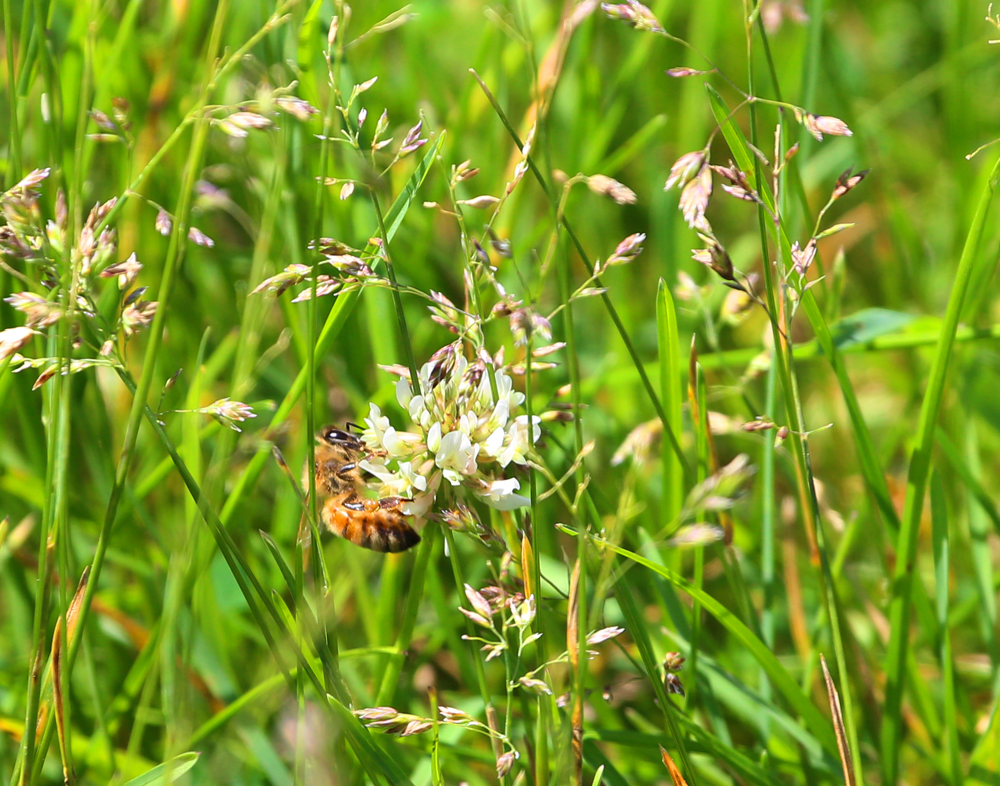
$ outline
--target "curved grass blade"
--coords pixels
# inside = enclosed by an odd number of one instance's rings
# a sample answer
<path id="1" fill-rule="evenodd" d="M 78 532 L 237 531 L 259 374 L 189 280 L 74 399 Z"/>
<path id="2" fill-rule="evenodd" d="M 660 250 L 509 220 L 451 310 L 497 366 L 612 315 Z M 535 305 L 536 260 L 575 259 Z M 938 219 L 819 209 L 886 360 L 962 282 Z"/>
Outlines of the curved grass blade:
<path id="1" fill-rule="evenodd" d="M 191 769 L 197 762 L 200 756 L 199 752 L 185 752 L 157 766 L 143 774 L 126 782 L 123 786 L 165 786 L 177 780 Z"/>
<path id="2" fill-rule="evenodd" d="M 980 195 L 979 202 L 968 233 L 956 274 L 922 406 L 914 450 L 911 458 L 904 509 L 897 547 L 897 560 L 892 586 L 892 599 L 890 605 L 890 638 L 885 668 L 887 683 L 882 727 L 883 783 L 895 783 L 898 777 L 900 741 L 903 721 L 901 710 L 904 677 L 903 673 L 909 642 L 909 623 L 919 526 L 926 492 L 937 421 L 942 402 L 955 335 L 971 279 L 977 271 L 978 264 L 993 264 L 993 257 L 980 257 L 978 252 L 990 206 L 1000 172 L 1000 158 L 998 158 Z"/>
<path id="3" fill-rule="evenodd" d="M 674 744 L 680 753 L 682 764 L 693 784 L 697 785 L 697 778 L 686 749 L 684 740 L 677 725 L 677 718 L 682 716 L 675 708 L 667 693 L 663 682 L 659 677 L 659 669 L 643 618 L 637 608 L 632 590 L 632 582 L 627 574 L 622 574 L 618 580 L 616 586 L 616 596 L 626 621 L 626 627 L 636 644 L 654 692 L 664 714 Z"/>
<path id="4" fill-rule="evenodd" d="M 831 726 L 765 644 L 731 612 L 709 594 L 700 590 L 688 581 L 665 566 L 661 566 L 640 555 L 602 540 L 594 539 L 597 543 L 636 563 L 648 568 L 670 582 L 693 598 L 737 639 L 763 668 L 775 687 L 784 694 L 787 701 L 802 717 L 812 733 L 828 753 L 835 757 L 839 755 L 836 741 Z M 630 628 L 631 633 L 636 637 L 636 632 Z"/>
<path id="5" fill-rule="evenodd" d="M 661 401 L 671 427 L 676 434 L 680 434 L 682 426 L 682 396 L 680 380 L 679 341 L 676 314 L 672 296 L 666 283 L 662 277 L 659 281 L 656 304 Z M 663 473 L 663 525 L 669 523 L 679 511 L 683 504 L 683 469 L 673 452 L 662 451 Z"/>

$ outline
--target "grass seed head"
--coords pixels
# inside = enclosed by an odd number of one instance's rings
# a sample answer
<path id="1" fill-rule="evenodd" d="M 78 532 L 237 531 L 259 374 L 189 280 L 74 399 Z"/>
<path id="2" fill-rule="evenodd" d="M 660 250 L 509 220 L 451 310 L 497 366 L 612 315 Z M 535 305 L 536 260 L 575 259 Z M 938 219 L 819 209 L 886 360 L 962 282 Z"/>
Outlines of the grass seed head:
<path id="1" fill-rule="evenodd" d="M 796 241 L 791 248 L 791 255 L 794 269 L 799 275 L 804 276 L 813 262 L 815 258 L 817 250 L 817 243 L 815 238 L 811 238 L 804 248 L 800 248 L 799 243 Z"/>
<path id="2" fill-rule="evenodd" d="M 587 177 L 587 184 L 591 191 L 597 194 L 610 197 L 619 205 L 634 204 L 637 200 L 636 193 L 618 181 L 604 175 L 598 174 Z"/>
<path id="3" fill-rule="evenodd" d="M 0 331 L 0 361 L 1 361 L 11 356 L 26 345 L 38 332 L 28 327 L 15 327 Z"/>
<path id="4" fill-rule="evenodd" d="M 699 225 L 703 220 L 712 192 L 713 185 L 711 169 L 706 165 L 702 165 L 696 176 L 691 179 L 683 188 L 679 202 L 679 206 L 688 225 L 693 228 Z"/>
<path id="5" fill-rule="evenodd" d="M 852 136 L 853 132 L 849 128 L 846 123 L 838 118 L 830 116 L 819 116 L 809 113 L 804 113 L 802 117 L 801 121 L 806 128 L 818 141 L 822 141 L 824 134 L 835 136 Z"/>
<path id="6" fill-rule="evenodd" d="M 702 169 L 707 157 L 704 149 L 683 154 L 672 166 L 670 173 L 663 190 L 669 190 L 675 186 L 682 189 Z"/>
<path id="7" fill-rule="evenodd" d="M 692 258 L 696 261 L 709 267 L 725 280 L 735 282 L 734 268 L 731 259 L 723 246 L 717 240 L 711 239 L 708 248 L 702 249 L 696 249 L 692 251 Z"/>
<path id="8" fill-rule="evenodd" d="M 140 301 L 129 305 L 123 310 L 121 321 L 126 337 L 130 337 L 149 326 L 154 318 L 158 304 L 150 301 Z"/>
<path id="9" fill-rule="evenodd" d="M 658 33 L 663 32 L 663 27 L 649 8 L 635 0 L 629 0 L 624 4 L 602 3 L 601 7 L 608 18 L 625 22 L 634 28 L 641 31 Z"/>

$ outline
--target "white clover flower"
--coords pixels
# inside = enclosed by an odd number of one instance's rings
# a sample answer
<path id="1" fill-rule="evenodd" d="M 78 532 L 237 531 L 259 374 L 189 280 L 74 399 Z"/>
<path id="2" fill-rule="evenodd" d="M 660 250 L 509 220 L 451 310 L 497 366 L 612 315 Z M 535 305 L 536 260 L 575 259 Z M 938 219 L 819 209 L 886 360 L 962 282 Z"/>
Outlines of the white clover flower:
<path id="1" fill-rule="evenodd" d="M 411 401 L 413 397 L 411 387 L 409 381 L 401 378 L 396 385 L 396 397 L 399 404 L 404 410 L 408 410 Z"/>
<path id="2" fill-rule="evenodd" d="M 527 453 L 532 445 L 540 436 L 540 425 L 541 420 L 538 415 L 533 418 L 534 425 L 532 437 L 529 442 L 527 416 L 518 416 L 510 425 L 507 431 L 507 438 L 504 449 L 498 458 L 501 466 L 505 467 L 512 462 L 521 465 L 525 465 Z"/>
<path id="3" fill-rule="evenodd" d="M 364 420 L 369 429 L 364 432 L 362 439 L 369 447 L 382 446 L 382 442 L 386 431 L 391 427 L 389 419 L 381 414 L 380 408 L 375 404 L 371 402 L 369 417 Z"/>
<path id="4" fill-rule="evenodd" d="M 362 440 L 375 454 L 359 464 L 376 479 L 373 486 L 380 496 L 403 496 L 403 512 L 420 517 L 430 510 L 443 480 L 453 487 L 464 486 L 486 504 L 503 511 L 525 506 L 530 500 L 516 493 L 520 486 L 518 479 L 504 478 L 501 470 L 510 464 L 526 465 L 530 451 L 540 436 L 540 418 L 536 417 L 530 429 L 527 416 L 514 413 L 524 401 L 524 394 L 514 389 L 512 377 L 505 368 L 494 365 L 491 382 L 488 355 L 469 362 L 457 342 L 438 351 L 419 371 L 420 393 L 416 393 L 410 379 L 400 379 L 395 386 L 396 401 L 410 416 L 411 424 L 405 432 L 393 426 L 377 405 L 371 404 Z"/>
<path id="5" fill-rule="evenodd" d="M 530 503 L 530 499 L 519 494 L 514 493 L 519 489 L 520 485 L 518 479 L 510 479 L 496 480 L 490 483 L 484 491 L 480 493 L 480 498 L 489 506 L 499 511 L 511 510 L 526 506 Z"/>
<path id="6" fill-rule="evenodd" d="M 480 448 L 479 444 L 474 445 L 466 432 L 459 430 L 442 435 L 440 447 L 435 457 L 435 462 L 437 466 L 444 470 L 444 475 L 452 485 L 458 485 L 462 480 L 461 475 L 473 475 L 477 469 L 477 459 Z"/>

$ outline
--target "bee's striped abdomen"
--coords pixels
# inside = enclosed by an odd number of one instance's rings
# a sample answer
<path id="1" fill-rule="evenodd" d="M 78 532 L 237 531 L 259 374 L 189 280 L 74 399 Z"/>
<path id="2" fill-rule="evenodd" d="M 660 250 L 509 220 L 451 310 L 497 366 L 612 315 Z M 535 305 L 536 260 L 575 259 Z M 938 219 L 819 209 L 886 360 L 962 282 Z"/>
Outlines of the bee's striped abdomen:
<path id="1" fill-rule="evenodd" d="M 323 507 L 323 518 L 330 530 L 339 536 L 359 546 L 380 552 L 401 552 L 419 543 L 420 537 L 397 509 L 381 507 L 379 501 L 360 497 L 353 493 L 329 499 Z"/>

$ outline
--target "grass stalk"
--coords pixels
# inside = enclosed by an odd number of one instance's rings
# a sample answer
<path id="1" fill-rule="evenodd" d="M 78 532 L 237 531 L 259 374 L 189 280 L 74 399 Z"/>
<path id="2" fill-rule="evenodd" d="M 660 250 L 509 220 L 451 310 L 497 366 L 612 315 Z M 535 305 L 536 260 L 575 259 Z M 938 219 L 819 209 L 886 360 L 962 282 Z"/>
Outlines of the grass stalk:
<path id="1" fill-rule="evenodd" d="M 186 224 L 192 202 L 194 182 L 199 172 L 208 126 L 206 117 L 197 127 L 176 213 L 177 218 L 158 290 L 158 308 L 149 332 L 142 374 L 129 414 L 123 446 L 115 476 L 115 480 L 90 568 L 90 577 L 80 610 L 79 627 L 85 629 L 94 595 L 98 586 L 111 532 L 131 464 L 139 427 L 151 386 L 167 313 L 172 284 L 181 260 L 187 231 Z M 220 42 L 228 1 L 222 0 L 218 6 L 211 40 L 207 48 L 209 72 Z M 25 735 L 26 743 L 21 775 L 23 783 L 33 783 L 36 777 L 34 770 L 34 749 L 32 735 Z M 82 636 L 76 638 L 69 647 L 65 664 L 66 674 L 71 672 Z M 39 745 L 41 760 L 51 737 L 51 724 L 47 723 Z M 200 102 L 202 106 L 208 102 L 208 84 L 203 87 Z M 30 712 L 33 703 L 29 700 L 29 721 L 34 719 Z M 37 699 L 33 705 L 37 714 Z M 35 722 L 29 724 L 29 728 L 34 728 Z"/>
<path id="2" fill-rule="evenodd" d="M 627 331 L 606 291 L 602 291 L 601 298 L 610 317 L 631 358 L 654 409 L 663 424 L 664 432 L 667 436 L 680 464 L 684 469 L 685 477 L 689 476 L 690 468 L 682 450 L 677 436 L 671 428 L 668 416 L 664 410 L 641 360 Z M 524 145 L 496 98 L 474 69 L 472 72 L 488 100 L 517 147 L 522 150 Z M 550 185 L 529 154 L 527 161 L 530 170 L 553 206 L 558 209 L 559 195 Z M 560 223 L 567 233 L 581 261 L 589 270 L 591 257 L 587 254 L 574 230 L 563 213 L 560 217 Z M 603 286 L 598 276 L 593 282 L 599 289 Z"/>
<path id="3" fill-rule="evenodd" d="M 853 761 L 853 767 L 859 783 L 863 783 L 858 740 L 853 708 L 853 701 L 840 626 L 839 600 L 832 577 L 826 546 L 826 539 L 817 497 L 805 427 L 803 408 L 795 372 L 792 344 L 786 338 L 791 332 L 791 315 L 787 301 L 779 305 L 778 283 L 771 268 L 767 237 L 767 217 L 764 205 L 758 204 L 758 211 L 765 286 L 774 347 L 774 356 L 783 390 L 793 449 L 803 517 L 812 536 L 820 565 L 820 578 L 841 685 L 847 741 Z M 776 213 L 775 230 L 780 272 L 790 269 L 790 246 L 784 233 L 780 213 Z M 746 149 L 738 151 L 740 139 L 728 120 L 722 120 L 724 133 L 736 157 L 751 162 Z M 750 96 L 755 94 L 751 27 L 747 26 L 748 83 Z M 767 194 L 759 158 L 752 157 L 752 168 L 756 183 L 762 194 Z M 751 143 L 757 146 L 756 105 L 752 102 L 749 107 Z M 780 209 L 770 194 L 770 210 L 776 211 Z M 778 324 L 778 314 L 784 314 L 784 331 Z"/>
<path id="4" fill-rule="evenodd" d="M 7 187 L 19 181 L 21 169 L 21 134 L 18 121 L 18 94 L 13 42 L 14 38 L 12 33 L 13 27 L 11 11 L 11 0 L 3 0 L 3 10 L 7 72 L 7 87 L 9 107 L 10 141 L 10 159 L 4 181 Z M 21 13 L 27 15 L 27 3 Z"/>

